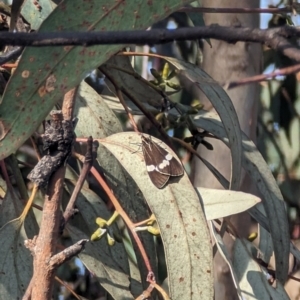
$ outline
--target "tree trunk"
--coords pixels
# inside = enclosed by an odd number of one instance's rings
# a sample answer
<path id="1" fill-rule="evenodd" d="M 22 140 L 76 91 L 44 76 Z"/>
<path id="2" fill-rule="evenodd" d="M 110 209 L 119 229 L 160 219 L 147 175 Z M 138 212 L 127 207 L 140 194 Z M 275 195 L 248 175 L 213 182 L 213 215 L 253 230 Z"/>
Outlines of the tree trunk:
<path id="1" fill-rule="evenodd" d="M 259 74 L 261 70 L 261 60 L 262 56 L 261 45 L 249 43 L 239 42 L 235 44 L 231 44 L 221 41 L 211 40 L 212 48 L 206 42 L 204 47 L 202 68 L 211 76 L 216 80 L 222 82 L 227 82 Z M 226 91 L 233 103 L 237 112 L 242 130 L 255 142 L 256 138 L 257 108 L 259 100 L 259 86 L 256 84 L 252 84 Z M 237 299 L 237 297 L 228 266 L 218 253 L 214 258 L 215 278 L 215 300 L 228 300 Z M 198 150 L 201 156 L 211 162 L 228 180 L 230 175 L 230 153 L 227 147 L 221 142 L 210 139 L 209 142 L 213 144 L 214 150 L 210 151 L 201 145 Z M 259 27 L 259 14 L 204 14 L 205 25 L 216 24 L 224 26 L 232 26 Z M 200 160 L 194 157 L 193 164 L 193 174 L 192 174 L 194 185 L 211 188 L 222 188 L 220 184 Z M 242 8 L 249 7 L 259 7 L 259 0 L 202 0 L 203 7 L 238 7 Z M 248 214 L 236 215 L 231 220 L 241 236 L 247 236 L 250 224 L 250 218 Z M 248 192 L 254 191 L 253 187 L 248 177 L 243 173 L 241 180 L 241 190 Z M 224 240 L 230 253 L 233 245 L 232 241 L 229 236 L 224 236 Z M 210 103 L 202 94 L 201 101 L 207 110 L 213 109 Z"/>

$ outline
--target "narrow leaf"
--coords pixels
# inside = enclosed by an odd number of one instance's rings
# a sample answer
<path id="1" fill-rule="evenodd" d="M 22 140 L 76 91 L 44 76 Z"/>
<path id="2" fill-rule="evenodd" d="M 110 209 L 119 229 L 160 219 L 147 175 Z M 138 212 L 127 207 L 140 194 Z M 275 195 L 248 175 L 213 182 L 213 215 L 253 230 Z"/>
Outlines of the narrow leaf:
<path id="1" fill-rule="evenodd" d="M 165 249 L 169 283 L 170 297 L 175 300 L 184 299 L 213 299 L 213 290 L 212 261 L 210 239 L 206 221 L 203 213 L 196 193 L 186 174 L 181 178 L 174 177 L 164 189 L 157 189 L 152 183 L 147 173 L 145 164 L 142 153 L 138 150 L 141 142 L 141 137 L 135 133 L 129 132 L 112 135 L 106 139 L 100 140 L 102 144 L 109 149 L 132 177 L 142 192 L 149 206 L 156 218 L 159 226 Z M 159 140 L 152 137 L 152 140 L 165 148 L 174 156 L 175 154 L 164 144 Z"/>
<path id="2" fill-rule="evenodd" d="M 45 19 L 46 19 L 56 6 L 56 5 L 53 1 L 49 0 L 41 0 L 37 1 L 29 0 L 25 0 L 23 5 L 22 8 L 21 13 L 22 15 L 30 25 L 31 29 L 36 30 L 37 30 Z"/>
<path id="3" fill-rule="evenodd" d="M 253 299 L 262 300 L 260 299 L 286 300 L 290 299 L 286 293 L 283 287 L 280 282 L 277 282 L 277 287 L 273 288 L 267 280 L 267 275 L 265 271 L 263 273 L 261 268 L 258 264 L 253 258 L 251 254 L 251 247 L 253 247 L 250 242 L 244 240 L 236 239 L 234 246 L 233 253 L 233 266 L 237 277 L 239 281 L 239 285 L 242 293 L 243 299 L 248 300 Z"/>
<path id="4" fill-rule="evenodd" d="M 221 86 L 208 75 L 208 74 L 198 67 L 192 64 L 169 57 L 163 58 L 175 66 L 179 70 L 179 74 L 183 75 L 188 79 L 199 89 L 203 92 L 212 104 L 219 115 L 224 125 L 224 128 L 229 141 L 229 147 L 231 152 L 232 166 L 232 172 L 230 182 L 230 189 L 237 190 L 239 189 L 241 174 L 241 168 L 242 162 L 241 153 L 242 149 L 241 142 L 242 142 L 241 135 L 241 131 L 238 118 L 234 107 L 230 98 Z"/>
<path id="5" fill-rule="evenodd" d="M 65 93 L 80 83 L 89 72 L 103 63 L 123 46 L 122 45 L 108 46 L 78 47 L 58 47 L 26 48 L 20 60 L 18 65 L 7 86 L 0 105 L 1 114 L 0 121 L 0 142 L 1 152 L 0 159 L 4 158 L 21 146 L 45 118 L 57 101 L 63 97 Z M 118 30 L 145 29 L 153 23 L 158 21 L 190 1 L 186 0 L 147 1 L 141 0 L 121 1 L 92 0 L 88 1 L 76 0 L 66 0 L 61 2 L 40 27 L 40 32 L 106 30 Z"/>
<path id="6" fill-rule="evenodd" d="M 129 57 L 123 56 L 114 56 L 107 61 L 101 68 L 105 73 L 112 77 L 119 86 L 128 91 L 140 101 L 144 104 L 160 109 L 162 104 L 162 96 L 158 93 L 151 87 L 132 75 L 119 70 L 118 67 L 134 74 L 136 73 L 131 64 Z M 125 96 L 125 100 L 129 103 L 129 107 L 134 107 L 131 101 Z"/>
<path id="7" fill-rule="evenodd" d="M 99 242 L 90 242 L 85 245 L 84 251 L 79 254 L 79 257 L 90 272 L 95 275 L 100 283 L 111 295 L 115 300 L 134 299 L 129 290 L 129 284 L 128 275 L 124 274 L 124 272 L 116 263 L 113 258 L 109 254 L 104 251 Z M 89 239 L 89 237 L 81 231 L 72 225 L 68 224 L 67 228 L 72 238 L 73 242 L 83 239 Z M 102 260 L 105 256 L 105 261 Z M 106 248 L 108 247 L 106 244 Z M 100 264 L 99 262 L 103 262 Z"/>
<path id="8" fill-rule="evenodd" d="M 76 129 L 77 136 L 87 137 L 91 135 L 95 139 L 104 137 L 122 131 L 122 127 L 116 116 L 106 104 L 101 96 L 93 89 L 83 82 L 79 87 L 76 97 L 75 112 L 79 120 Z M 113 188 L 114 187 L 114 192 L 126 212 L 134 223 L 149 218 L 146 204 L 140 192 L 137 192 L 136 185 L 113 155 L 104 147 L 100 145 L 97 152 L 97 160 L 100 166 L 108 184 Z M 156 257 L 156 250 L 153 238 L 147 233 L 141 233 L 141 239 L 149 255 L 149 259 L 153 266 L 153 271 L 157 276 Z M 147 275 L 147 271 L 139 252 L 137 252 L 137 259 L 143 283 L 148 285 L 145 280 Z"/>
<path id="9" fill-rule="evenodd" d="M 251 194 L 241 192 L 222 190 L 203 188 L 196 188 L 199 193 L 199 198 L 202 200 L 206 218 L 207 220 L 211 220 L 216 219 L 243 212 L 260 202 L 260 198 L 257 197 Z"/>
<path id="10" fill-rule="evenodd" d="M 266 212 L 275 252 L 276 268 L 276 276 L 282 283 L 286 280 L 288 272 L 288 266 L 290 243 L 287 217 L 283 199 L 276 182 L 268 166 L 252 141 L 242 132 L 242 145 L 243 149 L 242 153 L 243 165 L 244 168 L 255 183 L 262 196 L 262 202 Z M 194 117 L 194 125 L 210 132 L 223 141 L 227 146 L 229 143 L 226 134 L 220 119 L 215 112 L 202 112 Z"/>
<path id="11" fill-rule="evenodd" d="M 211 232 L 216 242 L 216 245 L 220 254 L 223 258 L 227 264 L 230 270 L 232 276 L 233 282 L 236 288 L 237 293 L 240 300 L 245 300 L 242 298 L 241 291 L 239 285 L 238 279 L 235 273 L 234 267 L 233 266 L 232 261 L 220 234 L 217 232 L 212 222 L 209 222 L 211 230 Z"/>
<path id="12" fill-rule="evenodd" d="M 29 250 L 24 247 L 24 242 L 27 238 L 24 228 L 23 223 L 20 219 L 14 219 L 0 228 L 0 291 L 1 299 L 22 299 L 33 273 L 32 260 L 32 256 Z"/>

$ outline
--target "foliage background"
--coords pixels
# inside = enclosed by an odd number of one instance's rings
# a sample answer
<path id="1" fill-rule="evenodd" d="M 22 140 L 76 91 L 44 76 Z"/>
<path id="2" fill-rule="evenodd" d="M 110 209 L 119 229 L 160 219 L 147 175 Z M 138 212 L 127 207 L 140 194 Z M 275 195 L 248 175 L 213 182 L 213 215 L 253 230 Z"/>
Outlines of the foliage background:
<path id="1" fill-rule="evenodd" d="M 300 172 L 300 163 L 299 159 L 300 147 L 299 131 L 300 119 L 299 78 L 298 74 L 294 74 L 277 78 L 261 84 L 261 106 L 258 129 L 258 145 L 269 165 L 280 187 L 286 201 L 289 216 L 291 236 L 297 243 L 300 237 L 300 227 L 299 202 L 300 190 L 299 186 Z M 60 268 L 57 275 L 74 287 L 75 292 L 87 298 L 94 299 L 107 295 L 105 291 L 101 288 L 97 280 L 83 267 L 77 258 Z M 199 63 L 201 59 L 201 51 L 204 41 L 192 42 L 184 42 L 161 45 L 152 48 L 146 47 L 136 47 L 131 50 L 148 52 L 152 51 L 159 54 L 182 59 L 194 63 Z M 149 70 L 154 67 L 157 71 L 162 71 L 164 66 L 161 60 L 155 58 L 141 57 L 136 57 L 133 62 L 135 70 L 147 79 L 153 79 Z M 183 13 L 174 13 L 169 17 L 154 24 L 152 28 L 171 28 L 187 26 L 192 26 L 196 19 Z M 267 72 L 291 65 L 293 62 L 269 50 L 265 50 L 263 70 Z M 25 163 L 21 169 L 22 174 L 25 179 L 35 161 L 35 154 L 28 140 L 18 151 L 17 158 Z M 85 80 L 105 97 L 111 96 L 103 85 L 103 75 L 100 70 L 96 70 L 91 74 Z M 158 237 L 155 245 L 159 260 L 159 279 L 164 280 L 166 272 L 166 268 L 161 241 Z M 193 104 L 195 100 L 187 91 L 183 90 L 173 95 L 172 100 L 189 105 Z M 32 5 L 27 0 L 28 11 L 25 5 L 23 12 L 36 28 L 41 24 L 37 21 L 45 17 L 37 13 L 32 16 L 26 15 L 33 11 Z M 268 27 L 277 26 L 286 23 L 286 17 L 277 15 L 272 17 L 262 17 L 264 24 L 268 18 Z M 190 156 L 184 149 L 179 149 L 181 157 L 188 171 L 190 167 Z M 181 128 L 172 128 L 169 133 L 181 139 L 188 133 Z M 62 289 L 57 284 L 56 289 L 56 297 L 64 292 L 64 299 L 74 299 L 67 290 Z M 140 119 L 140 125 L 149 133 L 156 134 L 146 120 Z M 120 113 L 119 118 L 124 129 L 129 127 L 126 118 Z M 92 190 L 97 194 L 105 198 L 95 183 L 91 182 Z M 62 240 L 62 245 L 70 245 L 70 235 L 65 235 Z M 298 290 L 293 281 L 293 288 L 289 288 L 292 299 L 296 297 L 293 293 Z M 40 3 L 50 11 L 53 7 L 46 1 Z M 74 175 L 70 171 L 67 176 L 70 182 L 74 181 Z M 74 16 L 80 17 L 80 11 L 74 11 Z M 2 75 L 5 80 L 9 75 L 3 71 Z M 1 182 L 2 189 L 6 190 L 5 182 Z M 74 162 L 73 166 L 74 170 L 78 170 L 78 166 Z M 267 1 L 262 1 L 262 6 L 267 7 Z M 8 165 L 13 164 L 10 157 L 7 161 Z M 45 114 L 41 113 L 40 120 L 44 119 Z M 120 128 L 121 124 L 115 124 L 116 128 Z M 108 128 L 104 128 L 105 133 L 108 133 Z M 25 183 L 30 189 L 30 182 Z M 14 94 L 17 88 L 12 87 Z M 82 73 L 86 72 L 78 66 Z M 297 24 L 298 18 L 293 21 Z M 85 66 L 87 70 L 91 67 Z M 71 72 L 66 69 L 66 73 Z M 82 121 L 87 123 L 87 119 Z M 43 13 L 47 12 L 46 8 Z"/>

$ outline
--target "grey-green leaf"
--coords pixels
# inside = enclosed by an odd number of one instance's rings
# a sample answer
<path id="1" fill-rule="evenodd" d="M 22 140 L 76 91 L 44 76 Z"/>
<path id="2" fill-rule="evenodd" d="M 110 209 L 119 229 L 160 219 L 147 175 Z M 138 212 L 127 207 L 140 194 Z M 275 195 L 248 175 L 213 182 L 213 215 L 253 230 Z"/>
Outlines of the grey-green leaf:
<path id="1" fill-rule="evenodd" d="M 213 299 L 212 257 L 210 239 L 206 221 L 196 193 L 186 174 L 182 178 L 178 178 L 170 181 L 166 187 L 162 189 L 157 189 L 151 182 L 147 173 L 142 153 L 138 150 L 141 139 L 138 134 L 131 132 L 124 133 L 116 134 L 102 140 L 101 143 L 110 150 L 135 181 L 141 190 L 149 206 L 156 218 L 159 226 L 165 249 L 169 283 L 170 297 L 175 300 L 187 299 Z M 174 155 L 175 155 L 170 149 L 159 140 L 152 137 L 153 141 L 159 143 Z"/>
<path id="2" fill-rule="evenodd" d="M 46 19 L 56 6 L 56 4 L 50 0 L 41 0 L 37 1 L 29 0 L 25 0 L 22 9 L 21 13 L 22 15 L 30 25 L 31 29 L 36 30 L 37 30 L 45 19 Z"/>
<path id="3" fill-rule="evenodd" d="M 263 273 L 261 268 L 258 264 L 253 258 L 251 254 L 251 247 L 253 247 L 250 242 L 244 240 L 236 239 L 233 250 L 233 265 L 236 276 L 238 280 L 243 299 L 247 300 L 258 299 L 256 300 L 265 299 L 282 300 L 286 300 L 290 299 L 286 293 L 281 283 L 277 282 L 275 289 L 270 284 L 267 279 L 267 274 L 265 270 Z"/>
<path id="4" fill-rule="evenodd" d="M 33 273 L 32 258 L 30 251 L 24 247 L 24 242 L 27 238 L 24 228 L 23 223 L 20 219 L 15 219 L 5 224 L 0 230 L 0 299 L 22 299 Z"/>
<path id="5" fill-rule="evenodd" d="M 241 130 L 239 125 L 239 121 L 234 107 L 230 98 L 221 86 L 208 75 L 208 74 L 198 67 L 194 65 L 174 58 L 164 57 L 164 58 L 178 69 L 180 74 L 184 76 L 188 79 L 199 89 L 204 93 L 212 104 L 219 115 L 224 125 L 224 128 L 229 140 L 229 147 L 231 152 L 232 166 L 232 172 L 230 182 L 230 189 L 237 190 L 239 189 L 241 174 L 242 157 L 241 159 L 242 145 Z"/>
<path id="6" fill-rule="evenodd" d="M 109 252 L 105 249 L 103 249 L 103 246 L 106 241 L 103 238 L 103 242 L 90 242 L 85 245 L 85 249 L 79 255 L 79 257 L 90 272 L 96 276 L 100 283 L 110 294 L 115 300 L 134 299 L 129 290 L 129 284 L 130 284 L 128 276 L 118 265 L 111 256 Z M 86 234 L 79 230 L 75 227 L 68 224 L 67 228 L 72 238 L 73 242 L 83 239 L 87 239 L 90 238 Z M 109 247 L 106 244 L 105 248 Z"/>
<path id="7" fill-rule="evenodd" d="M 76 135 L 86 137 L 91 135 L 94 138 L 102 138 L 115 133 L 122 131 L 122 127 L 116 116 L 106 104 L 101 96 L 97 94 L 95 90 L 83 82 L 80 86 L 76 97 L 75 112 L 79 119 L 76 129 Z M 112 154 L 104 147 L 100 145 L 97 152 L 97 159 L 108 184 L 112 188 L 114 188 L 114 192 L 120 203 L 133 222 L 137 222 L 145 219 L 149 217 L 147 213 L 147 207 L 143 198 L 136 185 L 124 170 L 120 164 Z M 141 239 L 146 249 L 149 254 L 149 258 L 153 266 L 153 271 L 157 276 L 156 261 L 156 252 L 153 239 L 148 233 L 141 233 Z M 136 254 L 143 282 L 146 286 L 146 281 L 147 271 L 139 253 Z"/>
<path id="8" fill-rule="evenodd" d="M 283 199 L 276 182 L 268 166 L 252 141 L 242 132 L 242 145 L 243 149 L 242 153 L 243 165 L 244 168 L 255 183 L 262 196 L 262 201 L 268 218 L 270 231 L 274 247 L 276 266 L 276 278 L 283 283 L 286 280 L 288 272 L 288 265 L 290 245 L 288 225 L 287 217 Z M 194 117 L 194 125 L 210 132 L 223 141 L 227 146 L 229 144 L 226 133 L 220 119 L 216 113 L 210 112 L 202 112 Z"/>
<path id="9" fill-rule="evenodd" d="M 121 48 L 121 45 L 108 46 L 78 47 L 58 47 L 26 48 L 13 75 L 10 79 L 3 96 L 0 107 L 0 145 L 1 149 L 0 160 L 17 150 L 45 118 L 57 101 L 63 97 L 65 93 L 77 85 L 95 68 L 103 63 Z M 153 23 L 158 21 L 190 1 L 186 0 L 146 1 L 142 0 L 120 1 L 92 0 L 88 1 L 76 0 L 66 0 L 61 2 L 40 27 L 39 32 L 109 30 L 118 30 L 145 29 Z"/>
<path id="10" fill-rule="evenodd" d="M 197 188 L 198 193 L 199 191 L 199 196 L 202 201 L 205 213 L 206 219 L 211 220 L 220 218 L 239 213 L 245 211 L 260 202 L 260 198 L 257 197 L 251 194 L 240 192 L 233 191 L 212 189 L 204 188 Z"/>

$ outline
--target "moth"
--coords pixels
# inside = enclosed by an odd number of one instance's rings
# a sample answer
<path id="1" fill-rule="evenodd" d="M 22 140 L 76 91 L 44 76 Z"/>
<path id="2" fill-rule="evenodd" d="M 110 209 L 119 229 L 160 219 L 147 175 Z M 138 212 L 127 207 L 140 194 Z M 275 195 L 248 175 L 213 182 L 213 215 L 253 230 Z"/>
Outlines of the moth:
<path id="1" fill-rule="evenodd" d="M 165 149 L 147 137 L 142 135 L 142 149 L 145 161 L 148 174 L 152 182 L 156 187 L 160 189 L 164 187 L 172 176 L 176 177 L 183 175 L 183 167 L 179 161 L 171 154 Z"/>

